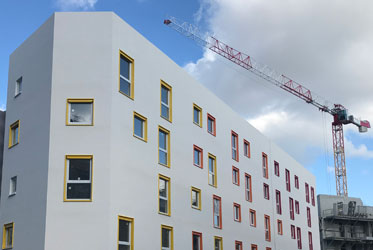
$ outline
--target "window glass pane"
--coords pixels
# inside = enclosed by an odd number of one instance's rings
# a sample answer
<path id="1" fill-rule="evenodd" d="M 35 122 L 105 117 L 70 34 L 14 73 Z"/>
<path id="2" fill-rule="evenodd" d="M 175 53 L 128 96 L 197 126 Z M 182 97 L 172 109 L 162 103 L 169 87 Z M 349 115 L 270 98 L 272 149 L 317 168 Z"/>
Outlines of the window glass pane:
<path id="1" fill-rule="evenodd" d="M 215 239 L 215 250 L 221 250 L 221 246 L 220 248 L 221 245 L 221 243 L 220 239 Z"/>
<path id="2" fill-rule="evenodd" d="M 163 104 L 161 106 L 161 116 L 167 119 L 169 119 L 169 108 Z"/>
<path id="3" fill-rule="evenodd" d="M 212 119 L 208 118 L 208 131 L 211 133 L 213 133 L 213 123 Z"/>
<path id="4" fill-rule="evenodd" d="M 12 128 L 12 145 L 17 144 L 18 142 L 18 131 L 19 127 L 18 129 L 18 124 Z"/>
<path id="5" fill-rule="evenodd" d="M 200 164 L 200 152 L 196 149 L 194 149 L 194 164 L 199 166 Z"/>
<path id="6" fill-rule="evenodd" d="M 144 133 L 143 129 L 144 129 L 143 127 L 144 121 L 138 117 L 136 116 L 135 115 L 134 122 L 134 131 L 135 135 L 141 138 L 144 138 Z"/>
<path id="7" fill-rule="evenodd" d="M 161 100 L 164 104 L 168 105 L 169 104 L 168 99 L 169 91 L 166 87 L 162 86 L 161 89 Z"/>
<path id="8" fill-rule="evenodd" d="M 167 143 L 166 139 L 167 141 L 167 134 L 165 132 L 161 131 L 159 131 L 159 147 L 162 149 L 166 150 Z"/>
<path id="9" fill-rule="evenodd" d="M 119 245 L 119 250 L 130 250 L 130 246 L 128 245 Z"/>
<path id="10" fill-rule="evenodd" d="M 159 194 L 161 197 L 165 197 L 166 199 L 167 195 L 167 182 L 165 180 L 161 179 L 159 181 Z"/>
<path id="11" fill-rule="evenodd" d="M 13 238 L 13 228 L 14 227 L 10 226 L 6 228 L 6 244 L 5 244 L 7 248 L 12 246 Z"/>
<path id="12" fill-rule="evenodd" d="M 90 124 L 92 121 L 92 103 L 70 103 L 70 122 L 73 123 L 81 123 Z"/>
<path id="13" fill-rule="evenodd" d="M 67 191 L 66 198 L 69 199 L 90 199 L 91 197 L 91 184 L 89 183 L 67 183 Z"/>
<path id="14" fill-rule="evenodd" d="M 130 96 L 130 82 L 122 78 L 120 78 L 120 91 L 125 94 L 129 96 Z"/>
<path id="15" fill-rule="evenodd" d="M 192 205 L 196 207 L 198 207 L 198 193 L 197 192 L 193 190 L 192 193 Z"/>
<path id="16" fill-rule="evenodd" d="M 91 160 L 89 159 L 69 159 L 69 176 L 68 180 L 90 180 L 90 174 Z"/>
<path id="17" fill-rule="evenodd" d="M 120 75 L 124 77 L 129 80 L 130 80 L 130 62 L 123 56 L 121 56 L 120 59 Z"/>
<path id="18" fill-rule="evenodd" d="M 198 235 L 193 235 L 193 250 L 200 250 L 200 236 Z"/>
<path id="19" fill-rule="evenodd" d="M 198 124 L 201 122 L 199 121 L 200 119 L 200 111 L 198 109 L 194 108 L 194 122 Z"/>
<path id="20" fill-rule="evenodd" d="M 168 213 L 168 205 L 167 200 L 161 199 L 159 201 L 159 211 L 163 213 Z"/>
<path id="21" fill-rule="evenodd" d="M 167 153 L 162 151 L 159 151 L 159 162 L 162 164 L 167 165 Z"/>
<path id="22" fill-rule="evenodd" d="M 168 229 L 162 228 L 162 247 L 169 248 L 170 246 L 170 230 Z"/>
<path id="23" fill-rule="evenodd" d="M 119 223 L 119 241 L 123 242 L 127 242 L 130 243 L 130 238 L 131 230 L 130 225 L 131 227 L 131 222 L 124 220 L 120 220 Z"/>

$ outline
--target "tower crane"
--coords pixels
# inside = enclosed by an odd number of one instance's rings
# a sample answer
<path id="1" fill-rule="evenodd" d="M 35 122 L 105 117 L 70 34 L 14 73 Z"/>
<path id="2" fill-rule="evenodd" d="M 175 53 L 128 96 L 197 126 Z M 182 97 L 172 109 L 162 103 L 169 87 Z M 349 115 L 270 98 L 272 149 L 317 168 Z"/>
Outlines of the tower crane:
<path id="1" fill-rule="evenodd" d="M 331 105 L 320 97 L 313 93 L 307 88 L 299 83 L 284 75 L 278 73 L 266 65 L 259 62 L 248 55 L 237 50 L 224 43 L 212 36 L 202 34 L 196 27 L 186 22 L 183 22 L 174 17 L 170 17 L 164 20 L 164 24 L 192 40 L 202 47 L 206 48 L 236 64 L 246 70 L 303 100 L 307 103 L 313 105 L 321 111 L 328 113 L 333 116 L 332 129 L 336 186 L 336 192 L 338 196 L 348 196 L 347 177 L 346 173 L 345 152 L 344 142 L 343 125 L 352 124 L 358 127 L 360 133 L 366 132 L 370 126 L 369 121 L 357 119 L 356 117 L 348 113 L 348 111 L 343 105 L 339 104 Z"/>

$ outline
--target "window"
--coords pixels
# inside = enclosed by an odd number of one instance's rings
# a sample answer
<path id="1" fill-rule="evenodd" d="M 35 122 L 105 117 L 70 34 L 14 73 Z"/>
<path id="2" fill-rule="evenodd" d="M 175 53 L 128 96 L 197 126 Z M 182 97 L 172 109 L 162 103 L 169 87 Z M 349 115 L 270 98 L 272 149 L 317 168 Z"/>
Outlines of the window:
<path id="1" fill-rule="evenodd" d="M 274 162 L 274 174 L 279 177 L 280 176 L 279 163 L 275 161 Z"/>
<path id="2" fill-rule="evenodd" d="M 20 129 L 20 122 L 19 120 L 10 125 L 9 134 L 9 143 L 8 147 L 10 148 L 18 144 L 19 143 Z"/>
<path id="3" fill-rule="evenodd" d="M 270 216 L 266 215 L 264 215 L 264 219 L 265 233 L 265 240 L 267 241 L 271 241 L 271 235 L 270 220 Z"/>
<path id="4" fill-rule="evenodd" d="M 241 222 L 241 208 L 240 204 L 234 203 L 233 204 L 233 209 L 234 221 Z"/>
<path id="5" fill-rule="evenodd" d="M 172 87 L 165 82 L 161 80 L 161 103 L 160 105 L 161 117 L 171 122 L 172 120 Z"/>
<path id="6" fill-rule="evenodd" d="M 251 246 L 251 250 L 258 250 L 258 249 L 257 245 L 252 244 Z"/>
<path id="7" fill-rule="evenodd" d="M 270 199 L 269 194 L 269 185 L 264 183 L 263 186 L 264 199 L 270 200 L 268 199 Z"/>
<path id="8" fill-rule="evenodd" d="M 202 233 L 198 232 L 192 232 L 192 238 L 193 250 L 203 250 L 202 235 Z"/>
<path id="9" fill-rule="evenodd" d="M 240 241 L 235 241 L 235 250 L 242 250 L 242 242 Z"/>
<path id="10" fill-rule="evenodd" d="M 214 239 L 214 250 L 223 250 L 223 242 L 222 244 L 223 239 L 220 237 L 215 236 Z"/>
<path id="11" fill-rule="evenodd" d="M 256 227 L 256 211 L 251 209 L 249 211 L 249 218 L 250 226 L 255 227 Z"/>
<path id="12" fill-rule="evenodd" d="M 262 153 L 262 163 L 263 173 L 263 177 L 268 179 L 268 159 L 266 154 L 264 153 Z"/>
<path id="13" fill-rule="evenodd" d="M 311 211 L 309 207 L 307 207 L 307 221 L 308 227 L 311 227 Z"/>
<path id="14" fill-rule="evenodd" d="M 296 214 L 300 214 L 299 203 L 296 199 L 295 201 L 295 212 Z"/>
<path id="15" fill-rule="evenodd" d="M 147 118 L 135 112 L 134 113 L 134 123 L 133 134 L 135 137 L 147 142 Z"/>
<path id="16" fill-rule="evenodd" d="M 119 92 L 127 96 L 132 99 L 134 98 L 134 60 L 123 52 L 121 50 L 120 53 L 120 59 L 119 57 L 120 62 L 120 66 L 119 85 Z"/>
<path id="17" fill-rule="evenodd" d="M 16 97 L 21 94 L 22 90 L 22 77 L 21 77 L 16 80 L 15 89 L 15 97 Z"/>
<path id="18" fill-rule="evenodd" d="M 311 187 L 311 198 L 312 206 L 315 206 L 315 194 L 314 189 L 315 188 Z"/>
<path id="19" fill-rule="evenodd" d="M 239 187 L 240 183 L 239 169 L 233 166 L 232 167 L 232 180 L 233 184 L 238 185 Z"/>
<path id="20" fill-rule="evenodd" d="M 163 225 L 161 225 L 161 250 L 173 250 L 173 228 L 169 226 Z"/>
<path id="21" fill-rule="evenodd" d="M 281 192 L 278 190 L 276 190 L 276 208 L 277 214 L 281 214 L 280 215 L 282 214 L 281 198 Z"/>
<path id="22" fill-rule="evenodd" d="M 310 232 L 308 232 L 309 244 L 309 250 L 313 250 L 313 246 L 312 233 Z"/>
<path id="23" fill-rule="evenodd" d="M 306 183 L 305 182 L 305 187 L 306 201 L 308 204 L 310 202 L 309 191 L 309 185 Z"/>
<path id="24" fill-rule="evenodd" d="M 66 125 L 76 125 L 87 126 L 91 126 L 93 125 L 94 101 L 93 99 L 67 99 L 67 116 Z"/>
<path id="25" fill-rule="evenodd" d="M 198 167 L 201 168 L 203 168 L 203 149 L 195 145 L 193 147 L 193 164 Z"/>
<path id="26" fill-rule="evenodd" d="M 218 196 L 214 195 L 213 198 L 213 224 L 215 228 L 217 228 L 221 229 L 222 227 L 222 219 L 221 202 L 221 198 Z"/>
<path id="27" fill-rule="evenodd" d="M 296 239 L 295 228 L 295 226 L 293 225 L 291 225 L 291 237 L 292 239 Z"/>
<path id="28" fill-rule="evenodd" d="M 232 159 L 236 161 L 239 161 L 239 157 L 238 140 L 238 134 L 233 131 L 231 131 L 231 139 L 232 155 Z"/>
<path id="29" fill-rule="evenodd" d="M 198 105 L 194 104 L 193 105 L 193 123 L 201 127 L 202 127 L 202 107 L 201 109 Z"/>
<path id="30" fill-rule="evenodd" d="M 169 167 L 170 165 L 170 131 L 160 126 L 159 127 L 159 138 L 158 142 L 159 150 L 159 164 Z"/>
<path id="31" fill-rule="evenodd" d="M 5 224 L 3 227 L 3 240 L 2 249 L 8 249 L 13 248 L 14 229 L 14 223 L 8 223 L 10 224 Z"/>
<path id="32" fill-rule="evenodd" d="M 297 175 L 295 175 L 294 178 L 295 188 L 299 189 L 299 179 Z"/>
<path id="33" fill-rule="evenodd" d="M 243 146 L 244 150 L 244 156 L 248 157 L 249 159 L 250 157 L 250 142 L 248 142 L 248 141 L 244 139 L 244 148 Z"/>
<path id="34" fill-rule="evenodd" d="M 297 243 L 298 249 L 302 249 L 301 233 L 301 228 L 299 227 L 297 227 Z"/>
<path id="35" fill-rule="evenodd" d="M 64 201 L 92 201 L 92 165 L 93 155 L 67 155 L 65 162 L 65 178 Z"/>
<path id="36" fill-rule="evenodd" d="M 212 134 L 212 135 L 216 136 L 216 121 L 214 117 L 209 114 L 207 114 L 207 129 L 208 133 Z"/>
<path id="37" fill-rule="evenodd" d="M 277 220 L 277 230 L 279 235 L 283 235 L 283 229 L 282 220 Z"/>
<path id="38" fill-rule="evenodd" d="M 17 184 L 17 176 L 15 176 L 10 179 L 10 183 L 9 196 L 12 196 L 16 194 Z"/>
<path id="39" fill-rule="evenodd" d="M 286 185 L 286 190 L 290 192 L 291 191 L 290 176 L 290 171 L 287 169 L 285 169 L 285 173 Z"/>
<path id="40" fill-rule="evenodd" d="M 247 201 L 252 202 L 252 187 L 251 176 L 249 174 L 245 173 L 245 196 Z"/>
<path id="41" fill-rule="evenodd" d="M 120 216 L 118 218 L 118 250 L 132 250 L 134 249 L 133 245 L 134 233 L 134 220 L 135 219 L 126 217 Z"/>
<path id="42" fill-rule="evenodd" d="M 170 216 L 171 215 L 170 206 L 170 178 L 162 175 L 159 175 L 158 183 L 159 197 L 159 213 L 162 214 Z"/>
<path id="43" fill-rule="evenodd" d="M 292 198 L 289 198 L 289 207 L 290 215 L 290 219 L 294 220 L 294 203 Z"/>
<path id="44" fill-rule="evenodd" d="M 217 187 L 217 183 L 216 168 L 216 157 L 209 153 L 208 156 L 209 174 L 209 185 L 216 187 Z"/>
<path id="45" fill-rule="evenodd" d="M 197 210 L 201 210 L 201 190 L 197 188 L 193 187 L 191 187 L 191 204 L 192 208 L 199 209 Z"/>

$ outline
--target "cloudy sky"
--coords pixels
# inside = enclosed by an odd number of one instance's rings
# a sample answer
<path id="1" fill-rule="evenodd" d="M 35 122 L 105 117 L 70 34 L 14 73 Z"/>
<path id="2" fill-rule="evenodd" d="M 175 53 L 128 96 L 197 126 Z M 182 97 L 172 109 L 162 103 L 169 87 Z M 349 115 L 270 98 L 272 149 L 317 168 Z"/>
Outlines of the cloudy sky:
<path id="1" fill-rule="evenodd" d="M 192 0 L 184 1 L 162 0 L 59 0 L 14 1 L 5 0 L 0 2 L 0 43 L 0 109 L 6 109 L 6 91 L 9 54 L 55 11 L 95 11 L 110 10 L 115 12 L 174 60 L 251 123 L 316 175 L 318 193 L 335 194 L 334 166 L 331 136 L 332 116 L 320 112 L 314 107 L 305 103 L 284 91 L 260 79 L 222 58 L 202 49 L 162 24 L 162 20 L 167 14 L 176 16 L 200 27 L 202 31 L 210 33 L 231 46 L 248 54 L 257 60 L 301 83 L 330 102 L 343 104 L 353 115 L 373 122 L 373 87 L 371 73 L 373 66 L 371 58 L 373 51 L 373 4 L 366 0 L 347 1 L 331 0 L 327 1 L 319 0 Z M 355 126 L 345 126 L 345 132 L 349 190 L 351 196 L 361 197 L 365 203 L 373 205 L 373 196 L 364 191 L 372 189 L 373 165 L 373 131 L 360 135 Z"/>

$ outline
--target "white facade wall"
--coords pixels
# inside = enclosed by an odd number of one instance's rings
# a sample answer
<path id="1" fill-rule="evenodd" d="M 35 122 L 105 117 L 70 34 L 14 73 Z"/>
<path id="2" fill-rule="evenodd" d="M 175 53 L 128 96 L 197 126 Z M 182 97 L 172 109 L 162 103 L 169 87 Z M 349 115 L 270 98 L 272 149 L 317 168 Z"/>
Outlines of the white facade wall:
<path id="1" fill-rule="evenodd" d="M 315 179 L 313 175 L 243 119 L 116 15 L 110 12 L 95 13 L 56 13 L 52 18 L 54 27 L 48 27 L 54 38 L 48 46 L 53 46 L 53 62 L 46 68 L 51 75 L 51 82 L 43 83 L 52 90 L 43 94 L 50 103 L 40 103 L 50 109 L 44 126 L 49 127 L 49 137 L 48 151 L 40 151 L 39 156 L 48 157 L 48 165 L 39 181 L 48 183 L 44 185 L 46 208 L 35 218 L 46 223 L 37 226 L 20 223 L 25 219 L 20 215 L 25 211 L 38 208 L 40 204 L 30 203 L 16 209 L 7 196 L 2 194 L 0 222 L 4 224 L 10 220 L 21 221 L 15 224 L 15 234 L 14 249 L 47 250 L 117 249 L 117 233 L 118 215 L 134 218 L 134 249 L 160 249 L 160 224 L 172 226 L 174 230 L 174 249 L 192 249 L 192 231 L 203 232 L 203 249 L 213 249 L 213 236 L 223 236 L 223 249 L 234 249 L 235 240 L 243 241 L 243 249 L 250 249 L 251 244 L 257 244 L 259 249 L 269 248 L 281 250 L 297 249 L 297 241 L 290 238 L 290 224 L 301 227 L 303 249 L 308 249 L 308 231 L 312 231 L 314 250 L 320 249 L 317 209 L 305 201 L 305 181 L 315 188 Z M 79 155 L 93 155 L 93 193 L 92 202 L 63 202 L 65 155 Z M 94 126 L 65 126 L 67 98 L 94 98 Z M 134 58 L 135 72 L 134 101 L 118 92 L 119 62 L 119 49 Z M 171 216 L 158 214 L 158 173 L 171 178 Z M 171 131 L 171 168 L 158 165 L 158 125 Z M 172 86 L 172 123 L 160 117 L 160 79 Z M 133 115 L 135 111 L 148 118 L 148 142 L 133 137 Z M 7 192 L 11 170 L 17 169 L 24 176 L 30 175 L 21 165 L 11 163 L 10 150 L 4 149 L 4 163 L 3 192 Z M 222 200 L 222 229 L 213 228 L 212 195 L 219 195 Z M 208 185 L 208 152 L 217 157 L 217 188 Z M 27 236 L 20 234 L 21 230 L 35 230 L 46 238 L 43 246 L 25 243 Z M 202 211 L 191 209 L 191 185 L 202 190 Z M 234 161 L 231 156 L 231 129 L 239 135 L 239 162 Z M 244 172 L 252 175 L 253 202 L 245 201 L 244 182 Z M 193 166 L 193 144 L 203 148 L 204 169 Z M 203 128 L 196 126 L 192 121 L 193 102 L 203 108 Z M 12 123 L 9 119 L 23 110 L 8 96 L 7 126 Z M 289 219 L 289 196 L 300 202 L 300 215 L 295 214 L 295 221 Z M 271 217 L 271 243 L 264 240 L 264 213 Z M 216 118 L 216 138 L 207 132 L 207 112 Z M 277 215 L 275 208 L 275 189 L 281 190 L 282 200 L 282 215 Z M 262 151 L 268 155 L 269 179 L 262 178 Z M 242 223 L 233 221 L 233 202 L 241 204 Z M 21 142 L 11 150 L 18 150 L 32 136 L 22 129 L 23 121 L 21 117 Z M 240 169 L 240 186 L 232 185 L 232 165 Z M 249 209 L 255 209 L 257 214 L 257 228 L 249 227 Z M 243 138 L 251 143 L 251 159 L 243 156 Z M 291 193 L 285 190 L 285 167 L 291 172 Z M 270 185 L 270 201 L 263 199 L 263 182 Z M 312 228 L 307 228 L 306 205 L 311 208 Z M 43 127 L 38 126 L 37 120 L 28 119 L 29 126 L 39 132 Z M 277 219 L 283 219 L 283 236 L 277 234 Z M 280 165 L 280 177 L 274 176 L 273 165 L 275 159 Z M 294 189 L 294 174 L 300 177 L 300 190 Z M 10 69 L 9 86 L 13 85 L 14 77 Z M 36 191 L 30 185 L 28 193 Z M 24 199 L 18 194 L 12 198 Z M 17 62 L 21 64 L 24 58 L 20 57 Z M 18 186 L 22 190 L 22 178 Z"/>

